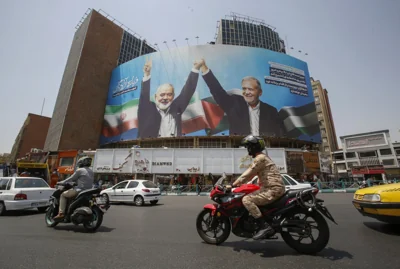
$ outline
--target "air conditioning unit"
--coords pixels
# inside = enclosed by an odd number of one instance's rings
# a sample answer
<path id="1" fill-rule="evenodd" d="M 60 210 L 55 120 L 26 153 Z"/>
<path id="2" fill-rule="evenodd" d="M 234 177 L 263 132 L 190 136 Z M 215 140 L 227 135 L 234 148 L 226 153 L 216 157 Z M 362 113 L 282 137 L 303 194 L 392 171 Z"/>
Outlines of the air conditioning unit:
<path id="1" fill-rule="evenodd" d="M 33 148 L 29 151 L 32 153 L 38 153 L 43 152 L 43 150 L 35 148 Z"/>

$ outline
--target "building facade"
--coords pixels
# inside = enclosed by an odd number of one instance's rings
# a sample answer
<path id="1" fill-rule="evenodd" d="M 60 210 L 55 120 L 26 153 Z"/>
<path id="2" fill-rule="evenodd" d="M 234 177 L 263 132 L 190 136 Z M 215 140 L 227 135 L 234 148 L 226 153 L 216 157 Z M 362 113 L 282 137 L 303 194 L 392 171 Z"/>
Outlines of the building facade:
<path id="1" fill-rule="evenodd" d="M 268 25 L 262 20 L 232 12 L 230 15 L 226 15 L 225 18 L 218 22 L 216 37 L 216 44 L 221 44 L 241 46 L 256 47 L 262 48 L 282 53 L 286 53 L 284 41 L 279 36 L 274 27 Z"/>
<path id="2" fill-rule="evenodd" d="M 399 167 L 400 159 L 400 143 L 392 143 L 389 132 L 389 130 L 384 130 L 365 133 L 363 133 L 345 136 L 340 137 L 342 146 L 342 150 L 333 152 L 334 171 L 338 177 L 357 177 L 372 178 L 376 180 L 382 180 L 394 178 L 400 176 L 400 171 Z"/>
<path id="3" fill-rule="evenodd" d="M 118 65 L 144 54 L 156 51 L 142 39 L 107 14 L 100 11 L 91 10 L 85 14 L 75 33 L 58 94 L 44 148 L 47 152 L 60 150 L 97 148 L 99 143 L 99 135 L 101 131 L 109 84 L 112 70 Z"/>
<path id="4" fill-rule="evenodd" d="M 335 128 L 334 122 L 331 109 L 327 90 L 323 88 L 321 83 L 319 80 L 315 80 L 311 77 L 311 82 L 315 101 L 318 118 L 321 134 L 322 139 L 321 144 L 321 151 L 328 157 L 332 160 L 331 154 L 338 149 L 338 145 Z"/>
<path id="5" fill-rule="evenodd" d="M 33 149 L 43 149 L 45 142 L 46 137 L 49 127 L 51 120 L 51 118 L 35 114 L 29 113 L 15 140 L 12 150 L 8 158 L 9 162 L 14 162 L 18 159 L 23 157 Z"/>

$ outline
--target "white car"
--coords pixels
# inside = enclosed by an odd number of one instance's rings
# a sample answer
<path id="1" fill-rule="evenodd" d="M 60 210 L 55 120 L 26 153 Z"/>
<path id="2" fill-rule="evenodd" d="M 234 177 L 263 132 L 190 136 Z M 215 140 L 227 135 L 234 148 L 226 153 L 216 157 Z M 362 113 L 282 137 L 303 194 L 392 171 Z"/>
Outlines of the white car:
<path id="1" fill-rule="evenodd" d="M 142 206 L 145 202 L 149 202 L 153 205 L 157 204 L 161 197 L 161 192 L 159 187 L 151 181 L 147 180 L 127 180 L 119 183 L 110 188 L 104 190 L 99 194 L 106 196 L 109 201 L 112 202 L 134 203 L 138 206 Z"/>
<path id="2" fill-rule="evenodd" d="M 300 183 L 290 176 L 286 174 L 281 174 L 282 179 L 285 185 L 286 190 L 299 189 L 311 188 L 312 187 L 310 183 Z M 255 176 L 251 181 L 252 184 L 257 184 L 258 178 L 258 176 Z"/>
<path id="3" fill-rule="evenodd" d="M 41 212 L 45 212 L 45 211 L 50 204 L 49 200 L 50 196 L 54 193 L 55 189 L 50 187 L 45 180 L 41 178 L 29 177 L 0 177 L 0 215 L 3 215 L 6 211 L 17 210 L 22 210 L 36 208 Z"/>

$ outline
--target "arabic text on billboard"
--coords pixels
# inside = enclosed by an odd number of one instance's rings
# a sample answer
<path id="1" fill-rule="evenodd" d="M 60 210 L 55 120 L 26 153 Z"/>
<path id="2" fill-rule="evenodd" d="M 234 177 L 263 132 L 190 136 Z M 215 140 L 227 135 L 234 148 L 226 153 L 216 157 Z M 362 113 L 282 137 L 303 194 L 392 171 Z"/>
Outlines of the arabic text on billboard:
<path id="1" fill-rule="evenodd" d="M 249 134 L 280 137 L 284 136 L 309 141 L 321 141 L 321 136 L 309 76 L 308 66 L 305 62 L 284 54 L 258 48 L 240 47 L 221 45 L 205 45 L 173 49 L 141 56 L 121 65 L 113 70 L 105 112 L 100 144 L 143 138 L 218 135 L 245 135 Z"/>

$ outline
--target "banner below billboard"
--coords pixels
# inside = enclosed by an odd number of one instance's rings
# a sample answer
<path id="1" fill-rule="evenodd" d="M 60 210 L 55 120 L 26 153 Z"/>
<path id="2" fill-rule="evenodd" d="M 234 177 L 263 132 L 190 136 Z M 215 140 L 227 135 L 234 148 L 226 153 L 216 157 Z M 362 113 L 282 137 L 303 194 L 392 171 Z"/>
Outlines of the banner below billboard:
<path id="1" fill-rule="evenodd" d="M 99 173 L 126 173 L 130 174 L 139 173 L 148 174 L 146 173 L 157 174 L 220 174 L 224 173 L 231 174 L 241 174 L 251 165 L 252 159 L 248 154 L 246 149 L 202 149 L 198 148 L 184 149 L 146 149 L 137 148 L 133 149 L 101 149 L 97 150 L 94 164 L 94 172 Z M 287 173 L 286 159 L 284 149 L 276 148 L 268 149 L 268 154 L 275 163 L 281 173 Z"/>
<path id="2" fill-rule="evenodd" d="M 331 173 L 331 167 L 330 154 L 326 153 L 318 152 L 319 161 L 320 165 L 320 172 L 323 173 Z"/>
<path id="3" fill-rule="evenodd" d="M 130 140 L 149 138 L 189 136 L 224 135 L 256 135 L 295 138 L 301 140 L 319 142 L 321 138 L 307 63 L 288 55 L 260 48 L 222 45 L 202 45 L 167 50 L 141 56 L 119 66 L 113 70 L 107 100 L 101 137 L 101 144 Z"/>

